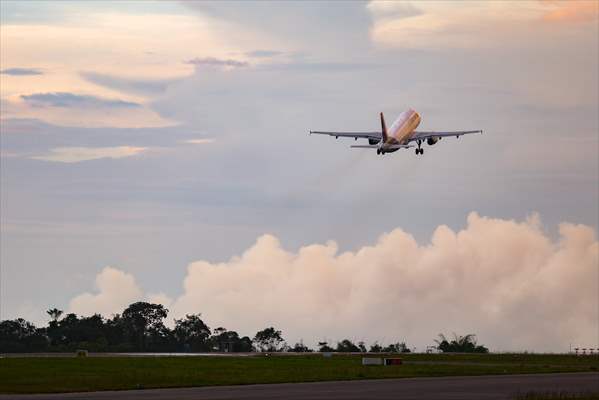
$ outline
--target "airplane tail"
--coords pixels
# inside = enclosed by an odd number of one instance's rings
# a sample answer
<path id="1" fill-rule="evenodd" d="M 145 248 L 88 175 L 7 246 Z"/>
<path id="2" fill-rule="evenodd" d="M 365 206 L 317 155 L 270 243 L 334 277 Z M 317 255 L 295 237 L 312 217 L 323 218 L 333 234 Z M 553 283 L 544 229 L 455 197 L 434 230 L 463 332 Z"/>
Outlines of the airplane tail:
<path id="1" fill-rule="evenodd" d="M 382 138 L 382 142 L 385 143 L 386 143 L 388 138 L 387 129 L 383 113 L 381 111 L 380 116 L 381 122 Z"/>

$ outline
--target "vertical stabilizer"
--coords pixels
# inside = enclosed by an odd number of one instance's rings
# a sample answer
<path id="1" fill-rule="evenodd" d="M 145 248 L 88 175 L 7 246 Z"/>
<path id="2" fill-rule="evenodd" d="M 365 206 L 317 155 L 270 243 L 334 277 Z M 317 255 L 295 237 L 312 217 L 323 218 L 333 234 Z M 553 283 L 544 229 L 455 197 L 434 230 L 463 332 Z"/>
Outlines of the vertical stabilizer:
<path id="1" fill-rule="evenodd" d="M 382 143 L 386 143 L 388 138 L 387 129 L 383 113 L 381 111 L 380 116 L 381 121 L 382 139 Z"/>

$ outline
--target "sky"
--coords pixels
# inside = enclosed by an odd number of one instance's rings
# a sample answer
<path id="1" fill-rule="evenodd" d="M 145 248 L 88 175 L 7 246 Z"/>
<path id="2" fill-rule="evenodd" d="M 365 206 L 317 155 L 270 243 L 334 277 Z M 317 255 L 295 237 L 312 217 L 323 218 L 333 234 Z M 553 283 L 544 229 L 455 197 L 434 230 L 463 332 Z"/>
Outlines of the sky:
<path id="1" fill-rule="evenodd" d="M 406 341 L 410 347 L 426 348 L 440 332 L 472 333 L 493 350 L 567 351 L 569 347 L 599 347 L 599 49 L 599 6 L 596 1 L 340 2 L 62 2 L 2 1 L 0 34 L 0 319 L 23 317 L 42 325 L 48 320 L 44 310 L 55 307 L 82 315 L 119 313 L 133 300 L 157 301 L 169 307 L 169 319 L 200 312 L 210 327 L 224 326 L 250 336 L 265 326 L 275 325 L 291 344 L 301 339 L 310 346 L 321 340 Z M 348 148 L 352 141 L 308 135 L 308 130 L 379 130 L 378 112 L 384 112 L 389 122 L 409 107 L 422 114 L 421 130 L 483 129 L 485 134 L 444 139 L 418 156 L 406 149 L 380 157 L 370 150 Z"/>

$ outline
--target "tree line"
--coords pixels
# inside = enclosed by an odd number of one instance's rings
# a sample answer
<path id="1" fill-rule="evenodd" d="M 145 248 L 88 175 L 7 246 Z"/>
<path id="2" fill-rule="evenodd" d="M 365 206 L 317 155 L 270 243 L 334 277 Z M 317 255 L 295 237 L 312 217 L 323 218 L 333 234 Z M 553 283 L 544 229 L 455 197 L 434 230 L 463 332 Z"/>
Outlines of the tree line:
<path id="1" fill-rule="evenodd" d="M 290 347 L 284 339 L 281 331 L 271 327 L 258 331 L 253 338 L 240 335 L 223 327 L 212 329 L 203 321 L 200 314 L 189 314 L 181 319 L 174 319 L 174 328 L 169 328 L 164 323 L 169 311 L 163 305 L 144 302 L 137 302 L 128 306 L 122 313 L 105 318 L 98 313 L 88 317 L 80 317 L 73 313 L 64 314 L 62 310 L 55 308 L 47 310 L 50 320 L 47 326 L 40 328 L 21 318 L 0 321 L 0 352 L 35 352 L 48 351 L 65 352 L 85 349 L 94 352 L 276 352 L 284 351 L 297 352 L 314 352 L 301 341 Z M 347 338 L 332 346 L 326 341 L 319 342 L 317 350 L 321 352 L 371 352 L 402 353 L 411 352 L 404 341 L 382 346 L 376 342 L 368 347 L 362 342 L 355 343 Z M 463 352 L 489 352 L 486 347 L 477 345 L 475 335 L 455 336 L 453 340 L 448 340 L 441 334 L 436 346 L 440 351 Z"/>

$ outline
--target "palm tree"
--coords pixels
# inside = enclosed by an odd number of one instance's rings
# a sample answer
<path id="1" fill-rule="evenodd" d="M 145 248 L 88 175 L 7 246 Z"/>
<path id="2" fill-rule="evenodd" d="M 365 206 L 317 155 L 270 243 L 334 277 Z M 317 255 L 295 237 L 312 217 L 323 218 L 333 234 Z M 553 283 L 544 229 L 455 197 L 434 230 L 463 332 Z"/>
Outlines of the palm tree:
<path id="1" fill-rule="evenodd" d="M 51 309 L 47 310 L 47 314 L 51 317 L 53 321 L 57 321 L 63 313 L 63 311 L 56 308 Z"/>
<path id="2" fill-rule="evenodd" d="M 442 351 L 444 352 L 449 351 L 450 344 L 446 337 L 443 333 L 439 333 L 438 335 L 439 339 L 435 339 L 434 341 L 435 341 L 437 345 L 437 349 Z"/>
<path id="3" fill-rule="evenodd" d="M 444 352 L 480 352 L 484 353 L 489 352 L 487 348 L 483 346 L 477 345 L 476 334 L 468 334 L 463 336 L 453 333 L 453 340 L 448 340 L 446 336 L 442 333 L 437 336 L 440 338 L 435 340 L 438 349 Z"/>
<path id="4" fill-rule="evenodd" d="M 476 338 L 474 334 L 468 334 L 463 336 L 459 336 L 454 333 L 453 334 L 454 338 L 454 342 L 457 344 L 458 348 L 463 350 L 464 351 L 472 347 L 472 348 L 476 347 Z"/>

